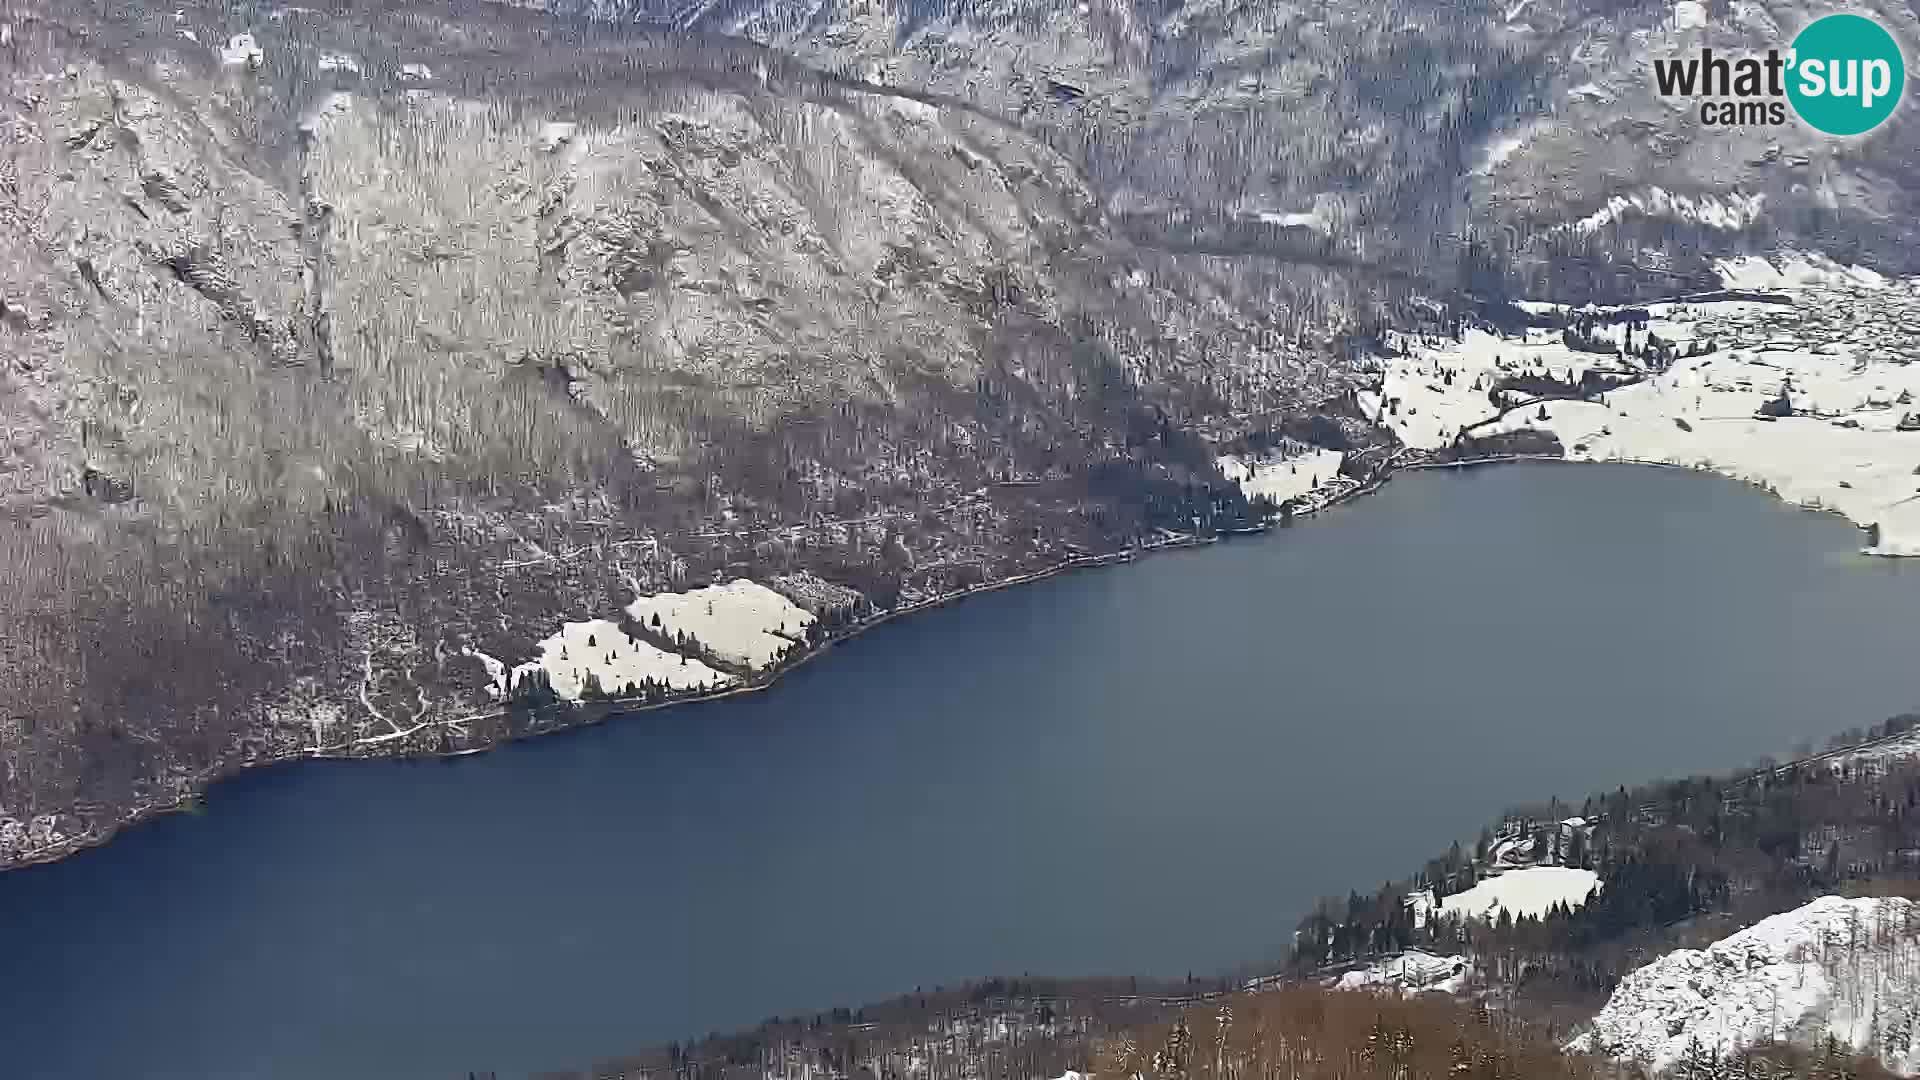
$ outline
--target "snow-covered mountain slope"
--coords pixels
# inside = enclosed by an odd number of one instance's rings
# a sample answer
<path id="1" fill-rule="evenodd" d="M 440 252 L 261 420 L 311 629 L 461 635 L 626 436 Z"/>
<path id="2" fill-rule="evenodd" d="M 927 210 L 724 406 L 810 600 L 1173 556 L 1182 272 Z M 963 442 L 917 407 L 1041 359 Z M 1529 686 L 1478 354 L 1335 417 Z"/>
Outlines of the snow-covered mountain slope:
<path id="1" fill-rule="evenodd" d="M 1829 1038 L 1879 1058 L 1890 1068 L 1903 1072 L 1920 1071 L 1920 1046 L 1913 1041 L 1914 1017 L 1920 1009 L 1920 904 L 1901 898 L 1844 898 L 1824 897 L 1794 911 L 1770 917 L 1703 950 L 1679 950 L 1636 971 L 1623 980 L 1591 1028 L 1568 1047 L 1669 1070 L 1693 1052 L 1726 1056 L 1771 1040 L 1812 1046 Z"/>
<path id="2" fill-rule="evenodd" d="M 1508 260 L 1530 289 L 1577 301 L 1618 292 L 1614 274 L 1663 263 L 1642 279 L 1649 297 L 1700 275 L 1713 257 L 1797 244 L 1909 273 L 1915 188 L 1906 178 L 1920 123 L 1901 112 L 1868 140 L 1831 141 L 1805 125 L 1708 126 L 1687 102 L 1658 95 L 1647 61 L 1711 47 L 1724 55 L 1783 46 L 1794 30 L 1829 9 L 1796 1 L 1620 4 L 1585 0 L 1399 0 L 1386 4 L 1292 5 L 1239 0 L 979 0 L 704 0 L 513 0 L 551 10 L 739 35 L 854 77 L 958 100 L 1017 123 L 1082 157 L 1110 210 L 1146 218 L 1172 214 L 1165 242 L 1294 256 L 1295 231 L 1327 235 L 1330 250 L 1363 263 L 1449 278 L 1460 270 L 1458 237 L 1473 236 Z M 1911 41 L 1918 26 L 1907 6 L 1877 1 L 1852 6 Z"/>

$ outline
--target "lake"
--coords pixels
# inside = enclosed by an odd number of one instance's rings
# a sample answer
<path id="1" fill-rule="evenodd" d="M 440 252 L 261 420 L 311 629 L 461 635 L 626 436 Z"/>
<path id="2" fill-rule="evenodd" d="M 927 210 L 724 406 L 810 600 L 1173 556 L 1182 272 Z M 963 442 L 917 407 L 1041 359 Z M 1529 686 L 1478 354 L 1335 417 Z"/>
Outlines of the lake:
<path id="1" fill-rule="evenodd" d="M 1511 805 L 1694 771 L 1726 770 L 1920 705 L 1920 672 L 1913 659 L 1920 565 L 1856 557 L 1857 530 L 1722 479 L 1640 467 L 1537 465 L 1401 475 L 1378 494 L 1296 527 L 990 594 L 878 629 L 760 695 L 648 714 L 449 762 L 318 763 L 268 771 L 218 786 L 204 815 L 167 817 L 63 863 L 0 875 L 0 1068 L 8 1078 L 429 1078 L 574 1066 L 664 1041 L 990 974 L 1212 973 L 1278 957 L 1315 898 L 1404 876 Z"/>

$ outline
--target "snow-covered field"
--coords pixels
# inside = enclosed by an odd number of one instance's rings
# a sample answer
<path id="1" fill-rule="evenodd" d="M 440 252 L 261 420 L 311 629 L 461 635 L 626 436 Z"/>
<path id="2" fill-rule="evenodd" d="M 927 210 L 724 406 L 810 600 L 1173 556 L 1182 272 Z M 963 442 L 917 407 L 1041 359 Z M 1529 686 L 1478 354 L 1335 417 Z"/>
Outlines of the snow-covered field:
<path id="1" fill-rule="evenodd" d="M 816 617 L 781 594 L 761 584 L 743 578 L 683 593 L 664 593 L 639 597 L 626 609 L 633 618 L 649 626 L 657 625 L 669 637 L 683 631 L 716 657 L 758 670 L 770 667 L 787 647 L 803 639 L 804 632 Z"/>
<path id="2" fill-rule="evenodd" d="M 1589 1031 L 1568 1048 L 1648 1063 L 1657 1071 L 1668 1071 L 1685 1058 L 1692 1044 L 1721 1058 L 1770 1039 L 1814 1046 L 1830 1036 L 1859 1052 L 1872 1052 L 1897 1073 L 1920 1072 L 1920 1048 L 1914 1041 L 1915 1018 L 1920 1012 L 1920 906 L 1906 899 L 1825 897 L 1794 911 L 1771 917 L 1702 950 L 1677 950 L 1632 973 L 1621 982 Z"/>
<path id="3" fill-rule="evenodd" d="M 1341 974 L 1334 987 L 1343 990 L 1380 989 L 1458 993 L 1463 989 L 1472 969 L 1471 961 L 1463 957 L 1442 956 L 1418 950 L 1409 950 L 1397 956 L 1375 962 L 1363 968 Z"/>
<path id="4" fill-rule="evenodd" d="M 1555 904 L 1564 902 L 1570 908 L 1582 906 L 1598 885 L 1598 875 L 1589 870 L 1554 866 L 1541 866 L 1509 871 L 1481 881 L 1469 889 L 1444 897 L 1438 905 L 1443 913 L 1492 920 L 1504 909 L 1514 918 L 1544 916 Z"/>
<path id="5" fill-rule="evenodd" d="M 1532 430 L 1556 435 L 1570 460 L 1657 462 L 1709 470 L 1764 486 L 1790 502 L 1839 512 L 1862 526 L 1878 525 L 1877 555 L 1920 555 L 1920 362 L 1920 279 L 1895 281 L 1814 258 L 1790 258 L 1777 264 L 1749 257 L 1720 264 L 1729 286 L 1785 292 L 1792 304 L 1736 301 L 1651 305 L 1648 330 L 1677 345 L 1713 342 L 1716 352 L 1676 359 L 1668 371 L 1649 375 L 1637 361 L 1570 349 L 1555 330 L 1531 330 L 1522 339 L 1469 330 L 1460 342 L 1400 339 L 1404 354 L 1391 360 L 1383 385 L 1380 418 L 1413 448 L 1443 449 L 1468 429 L 1474 437 Z M 1510 390 L 1502 406 L 1488 396 L 1501 376 L 1538 375 L 1574 382 L 1590 370 L 1642 379 L 1588 401 L 1558 400 L 1515 406 L 1531 396 Z M 1755 412 L 1786 390 L 1792 416 L 1763 420 Z M 1624 328 L 1618 324 L 1599 329 L 1619 343 Z"/>
<path id="6" fill-rule="evenodd" d="M 479 660 L 488 672 L 490 696 L 505 700 L 513 683 L 529 672 L 544 669 L 554 691 L 564 700 L 582 700 L 591 679 L 609 695 L 619 696 L 649 680 L 677 691 L 716 689 L 738 682 L 737 677 L 694 658 L 628 635 L 617 622 L 599 618 L 565 623 L 559 632 L 539 643 L 539 657 L 511 668 L 497 658 L 470 648 L 465 652 Z M 799 642 L 815 616 L 772 589 L 743 578 L 726 584 L 677 593 L 639 595 L 626 610 L 634 618 L 670 637 L 683 633 L 717 657 L 757 670 L 771 666 L 784 650 Z"/>
<path id="7" fill-rule="evenodd" d="M 647 678 L 676 690 L 717 688 L 733 681 L 732 677 L 691 658 L 662 650 L 644 641 L 628 637 L 615 622 L 600 619 L 566 623 L 560 632 L 540 643 L 540 658 L 513 669 L 516 680 L 528 671 L 545 668 L 554 691 L 565 700 L 581 700 L 589 676 L 597 679 L 601 688 L 609 694 L 622 694 L 629 683 L 638 686 Z"/>
<path id="8" fill-rule="evenodd" d="M 1247 459 L 1233 455 L 1223 455 L 1216 461 L 1226 479 L 1237 483 L 1248 500 L 1263 495 L 1277 504 L 1291 498 L 1302 498 L 1337 477 L 1345 456 L 1337 450 L 1312 449 L 1295 456 L 1284 458 Z"/>

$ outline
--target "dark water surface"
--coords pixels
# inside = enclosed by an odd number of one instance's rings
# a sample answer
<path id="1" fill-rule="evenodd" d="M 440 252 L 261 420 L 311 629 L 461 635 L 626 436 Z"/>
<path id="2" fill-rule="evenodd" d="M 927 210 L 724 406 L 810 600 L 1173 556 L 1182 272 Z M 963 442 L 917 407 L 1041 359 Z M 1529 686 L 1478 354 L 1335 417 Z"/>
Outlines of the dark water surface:
<path id="1" fill-rule="evenodd" d="M 1404 875 L 1511 804 L 1697 770 L 1723 770 L 1920 704 L 1920 565 L 1856 558 L 1854 529 L 1718 479 L 1643 468 L 1533 466 L 1399 477 L 1380 494 L 1293 529 L 985 596 L 875 631 L 761 696 L 662 712 L 449 763 L 318 764 L 277 770 L 221 785 L 203 818 L 170 817 L 64 863 L 0 876 L 0 1075 L 10 1079 L 130 1077 L 428 1078 L 576 1065 L 662 1041 L 985 974 L 1211 972 L 1276 955 L 1314 898 Z"/>

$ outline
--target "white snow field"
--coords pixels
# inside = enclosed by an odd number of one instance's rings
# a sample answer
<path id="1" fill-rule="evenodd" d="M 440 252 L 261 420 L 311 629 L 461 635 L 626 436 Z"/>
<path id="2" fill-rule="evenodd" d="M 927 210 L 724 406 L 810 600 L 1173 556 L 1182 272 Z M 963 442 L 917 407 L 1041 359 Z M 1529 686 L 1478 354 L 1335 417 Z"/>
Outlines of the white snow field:
<path id="1" fill-rule="evenodd" d="M 1442 956 L 1418 950 L 1409 950 L 1397 956 L 1375 962 L 1363 968 L 1342 974 L 1333 986 L 1341 990 L 1377 990 L 1461 992 L 1472 970 L 1472 962 L 1463 957 Z"/>
<path id="2" fill-rule="evenodd" d="M 1443 898 L 1438 905 L 1443 913 L 1492 920 L 1504 909 L 1514 918 L 1543 916 L 1557 903 L 1565 902 L 1570 908 L 1582 906 L 1599 884 L 1598 875 L 1590 870 L 1552 866 L 1541 866 L 1513 870 L 1482 880 L 1471 888 Z"/>
<path id="3" fill-rule="evenodd" d="M 629 683 L 637 685 L 650 678 L 677 690 L 718 688 L 734 681 L 733 677 L 693 659 L 659 649 L 645 641 L 628 637 L 615 622 L 600 619 L 567 623 L 558 633 L 540 643 L 540 659 L 515 667 L 514 679 L 532 670 L 545 668 L 553 690 L 564 700 L 581 700 L 589 675 L 597 679 L 601 688 L 610 694 L 621 694 Z"/>
<path id="4" fill-rule="evenodd" d="M 1673 1069 L 1694 1046 L 1722 1057 L 1769 1040 L 1816 1046 L 1829 1036 L 1859 1052 L 1876 1054 L 1888 1068 L 1907 1075 L 1920 1070 L 1920 1048 L 1914 1041 L 1915 1016 L 1920 1010 L 1920 905 L 1901 898 L 1844 898 L 1830 896 L 1762 921 L 1702 950 L 1677 950 L 1627 975 L 1594 1021 L 1592 1029 L 1569 1044 L 1569 1049 L 1646 1063 L 1659 1072 Z"/>
<path id="5" fill-rule="evenodd" d="M 1238 484 L 1247 499 L 1263 495 L 1277 504 L 1291 498 L 1302 498 L 1337 477 L 1345 455 L 1341 451 L 1314 449 L 1289 458 L 1246 459 L 1235 455 L 1223 455 L 1216 460 L 1225 478 Z"/>
<path id="6" fill-rule="evenodd" d="M 1553 433 L 1571 460 L 1645 462 L 1709 470 L 1766 487 L 1791 503 L 1839 512 L 1861 526 L 1879 526 L 1872 554 L 1920 556 L 1920 361 L 1920 279 L 1894 281 L 1812 257 L 1794 257 L 1775 264 L 1751 257 L 1722 263 L 1722 277 L 1730 286 L 1784 292 L 1791 304 L 1731 301 L 1650 305 L 1648 329 L 1670 343 L 1714 342 L 1715 353 L 1676 360 L 1668 371 L 1649 375 L 1638 361 L 1569 349 L 1554 330 L 1530 329 L 1522 340 L 1469 329 L 1461 342 L 1400 338 L 1403 354 L 1390 361 L 1377 415 L 1411 447 L 1446 448 L 1466 428 L 1476 437 L 1528 430 Z M 1643 379 L 1590 400 L 1534 401 L 1531 395 L 1511 390 L 1497 406 L 1488 395 L 1500 376 L 1532 374 L 1577 381 L 1587 370 Z M 1794 415 L 1768 420 L 1755 413 L 1785 390 Z M 1616 323 L 1601 332 L 1618 343 L 1624 328 Z"/>
<path id="7" fill-rule="evenodd" d="M 658 614 L 661 630 L 670 636 L 683 631 L 716 657 L 758 670 L 770 667 L 790 644 L 800 640 L 815 616 L 772 589 L 744 578 L 683 593 L 665 593 L 638 597 L 626 610 L 635 619 L 650 627 Z"/>

